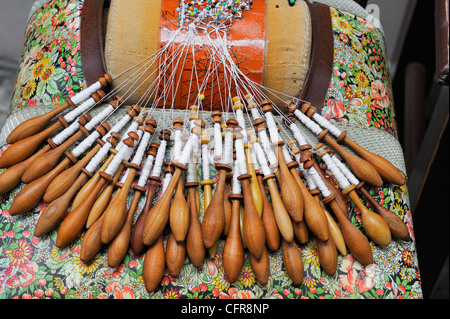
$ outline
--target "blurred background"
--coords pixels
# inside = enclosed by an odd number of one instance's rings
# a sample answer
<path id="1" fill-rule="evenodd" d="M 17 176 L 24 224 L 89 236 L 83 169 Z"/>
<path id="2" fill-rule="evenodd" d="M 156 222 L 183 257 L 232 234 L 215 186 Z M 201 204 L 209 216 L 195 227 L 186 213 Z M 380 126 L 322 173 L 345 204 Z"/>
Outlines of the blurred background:
<path id="1" fill-rule="evenodd" d="M 385 33 L 391 74 L 393 85 L 400 141 L 404 149 L 409 178 L 408 185 L 411 201 L 419 261 L 425 298 L 442 299 L 449 299 L 448 228 L 448 182 L 448 84 L 436 84 L 436 76 L 438 69 L 437 53 L 445 46 L 437 36 L 436 28 L 445 28 L 445 17 L 447 34 L 447 73 L 448 71 L 448 0 L 427 1 L 423 0 L 372 0 L 358 2 L 380 20 Z M 35 0 L 0 0 L 1 7 L 0 14 L 0 130 L 7 118 L 27 21 L 30 10 Z M 436 13 L 444 10 L 444 22 L 437 22 Z"/>

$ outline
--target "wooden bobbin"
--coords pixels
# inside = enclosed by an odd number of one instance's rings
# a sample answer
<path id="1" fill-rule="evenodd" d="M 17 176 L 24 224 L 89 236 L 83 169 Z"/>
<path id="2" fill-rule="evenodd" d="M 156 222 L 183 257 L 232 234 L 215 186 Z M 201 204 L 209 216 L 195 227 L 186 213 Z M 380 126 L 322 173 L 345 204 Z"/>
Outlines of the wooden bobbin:
<path id="1" fill-rule="evenodd" d="M 378 172 L 373 165 L 366 160 L 355 155 L 351 153 L 344 148 L 329 135 L 327 129 L 323 129 L 318 135 L 318 139 L 323 142 L 330 146 L 344 158 L 347 163 L 351 168 L 354 174 L 361 180 L 363 180 L 370 184 L 378 187 L 382 185 L 383 181 L 381 177 Z M 304 104 L 303 110 L 307 109 L 306 110 L 306 115 L 312 116 L 316 109 L 309 108 L 308 104 Z M 288 109 L 290 113 L 294 113 L 298 107 L 292 103 L 288 105 Z"/>
<path id="2" fill-rule="evenodd" d="M 295 161 L 288 164 L 287 165 L 291 174 L 291 175 L 300 189 L 302 195 L 304 200 L 304 220 L 307 226 L 311 231 L 317 237 L 323 241 L 327 241 L 329 238 L 328 222 L 322 208 L 318 202 L 314 200 L 311 194 L 303 183 L 301 179 L 297 170 L 299 163 Z M 304 163 L 304 167 L 306 168 Z"/>
<path id="3" fill-rule="evenodd" d="M 65 97 L 65 102 L 54 109 L 46 113 L 29 119 L 23 122 L 16 127 L 9 135 L 6 140 L 8 144 L 12 144 L 17 142 L 28 137 L 32 136 L 41 132 L 44 128 L 53 118 L 61 113 L 70 107 L 75 108 L 76 106 L 69 97 Z M 109 86 L 108 81 L 112 79 L 110 75 L 106 74 L 98 80 L 104 88 Z M 104 90 L 97 90 L 95 98 L 100 97 L 102 100 L 105 96 Z"/>
<path id="4" fill-rule="evenodd" d="M 162 233 L 166 225 L 169 218 L 170 205 L 174 191 L 181 176 L 182 172 L 187 170 L 187 167 L 179 163 L 171 163 L 175 168 L 173 175 L 164 193 L 154 207 L 150 211 L 144 222 L 144 226 L 142 236 L 142 241 L 144 245 L 152 245 L 159 237 Z M 201 132 L 201 128 L 204 123 L 202 120 L 195 120 L 191 133 L 200 136 Z"/>
<path id="5" fill-rule="evenodd" d="M 131 239 L 131 246 L 132 250 L 135 255 L 139 255 L 144 251 L 144 246 L 142 240 L 144 226 L 145 220 L 150 212 L 157 189 L 161 186 L 161 178 L 158 176 L 150 176 L 146 196 L 146 200 L 143 208 L 135 223 Z M 162 142 L 162 140 L 169 141 L 171 132 L 168 130 L 162 130 L 159 138 Z M 147 155 L 154 154 L 156 157 L 156 150 L 160 145 L 151 143 L 149 151 L 148 149 Z"/>
<path id="6" fill-rule="evenodd" d="M 371 164 L 377 171 L 383 180 L 386 182 L 392 183 L 400 186 L 405 184 L 406 180 L 404 174 L 400 171 L 390 162 L 381 156 L 373 153 L 362 147 L 351 139 L 348 136 L 346 131 L 342 131 L 341 135 L 337 138 L 336 142 L 347 146 L 357 153 L 360 156 Z M 312 117 L 317 110 L 308 103 L 304 103 L 301 108 L 300 111 L 309 117 Z"/>
<path id="7" fill-rule="evenodd" d="M 226 239 L 222 255 L 224 271 L 228 281 L 232 283 L 236 281 L 238 278 L 242 269 L 244 261 L 244 249 L 241 236 L 240 227 L 240 209 L 243 197 L 241 194 L 230 194 L 229 197 L 232 202 L 231 219 L 231 223 L 227 238 Z"/>
<path id="8" fill-rule="evenodd" d="M 395 238 L 406 241 L 410 241 L 412 240 L 409 233 L 407 226 L 405 224 L 395 213 L 378 203 L 364 186 L 364 182 L 360 182 L 356 187 L 356 188 L 374 208 L 377 213 L 386 221 L 390 230 L 392 236 Z"/>
<path id="9" fill-rule="evenodd" d="M 293 239 L 293 232 L 290 218 L 283 205 L 274 181 L 275 175 L 273 174 L 263 177 L 260 171 L 256 171 L 258 182 L 262 191 L 262 195 L 264 204 L 262 216 L 261 216 L 265 231 L 265 237 L 266 245 L 269 251 L 275 251 L 279 249 L 280 243 L 280 232 L 282 237 L 286 237 L 289 241 Z M 265 191 L 264 184 L 264 180 L 268 186 L 271 197 L 272 203 L 269 200 Z"/>
<path id="10" fill-rule="evenodd" d="M 250 183 L 251 175 L 247 173 L 248 174 L 241 174 L 237 179 L 241 181 L 242 187 L 242 192 L 244 199 L 244 205 L 243 228 L 244 238 L 246 245 L 254 259 L 259 261 L 263 257 L 264 251 L 267 251 L 265 247 L 265 235 L 264 226 L 255 206 L 251 192 Z M 238 127 L 235 134 L 237 140 L 243 138 L 242 132 L 241 134 Z"/>
<path id="11" fill-rule="evenodd" d="M 73 241 L 83 228 L 90 213 L 91 209 L 103 187 L 114 182 L 114 178 L 104 171 L 99 172 L 100 178 L 86 198 L 63 220 L 57 235 L 56 246 L 60 248 L 67 246 L 72 241 Z M 134 141 L 132 137 L 128 137 L 123 141 L 126 146 L 130 147 L 134 147 Z M 120 164 L 116 172 L 123 170 L 123 164 Z M 101 232 L 101 223 L 99 227 L 97 231 Z M 97 220 L 96 224 L 103 218 Z"/>
<path id="12" fill-rule="evenodd" d="M 21 214 L 35 207 L 38 203 L 42 201 L 44 193 L 52 181 L 60 174 L 64 171 L 71 161 L 76 164 L 74 169 L 71 168 L 68 174 L 72 179 L 67 182 L 69 183 L 75 181 L 77 175 L 70 173 L 80 168 L 81 164 L 77 164 L 76 158 L 70 152 L 66 151 L 66 158 L 50 171 L 44 175 L 34 180 L 26 186 L 17 194 L 12 203 L 10 211 L 11 215 Z M 89 153 L 95 154 L 100 149 L 101 145 L 96 145 Z M 86 161 L 90 160 L 89 156 L 86 156 Z"/>
<path id="13" fill-rule="evenodd" d="M 188 190 L 188 198 L 190 217 L 190 223 L 188 231 L 186 238 L 186 248 L 187 254 L 192 264 L 196 267 L 201 267 L 204 261 L 205 256 L 206 252 L 203 243 L 202 233 L 201 228 L 201 224 L 199 220 L 197 203 L 196 200 L 196 190 L 199 184 L 198 182 L 192 182 L 190 183 L 185 183 L 185 186 Z"/>

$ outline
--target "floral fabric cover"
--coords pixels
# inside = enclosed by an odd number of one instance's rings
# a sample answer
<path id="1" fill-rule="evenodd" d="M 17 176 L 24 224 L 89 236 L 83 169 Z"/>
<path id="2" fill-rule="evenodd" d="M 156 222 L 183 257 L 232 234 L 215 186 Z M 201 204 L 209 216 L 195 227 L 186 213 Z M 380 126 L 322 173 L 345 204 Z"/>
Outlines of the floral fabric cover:
<path id="1" fill-rule="evenodd" d="M 107 267 L 105 248 L 90 265 L 81 262 L 79 258 L 81 244 L 84 233 L 65 249 L 58 249 L 55 245 L 57 229 L 39 239 L 33 235 L 35 225 L 46 204 L 44 203 L 21 216 L 11 217 L 8 212 L 14 197 L 25 185 L 21 184 L 13 190 L 0 197 L 0 299 L 22 298 L 175 298 L 254 298 L 319 299 L 338 298 L 367 299 L 422 298 L 421 284 L 407 188 L 387 184 L 370 192 L 377 201 L 398 215 L 407 225 L 413 240 L 409 242 L 394 240 L 385 248 L 371 242 L 375 264 L 365 267 L 350 254 L 345 256 L 339 255 L 337 273 L 330 277 L 320 268 L 317 250 L 313 237 L 306 245 L 299 246 L 305 268 L 303 284 L 295 287 L 288 276 L 281 258 L 281 251 L 270 252 L 270 279 L 264 287 L 257 283 L 247 255 L 240 277 L 231 285 L 225 277 L 222 263 L 223 239 L 214 258 L 207 257 L 200 268 L 192 267 L 187 257 L 180 275 L 175 279 L 166 272 L 157 290 L 151 294 L 145 290 L 142 274 L 143 255 L 137 257 L 130 251 L 118 268 Z M 334 33 L 335 53 L 333 74 L 322 114 L 333 121 L 353 123 L 362 127 L 372 126 L 397 136 L 392 93 L 383 34 L 363 19 L 334 8 L 330 8 Z M 21 62 L 18 69 L 17 80 L 11 102 L 11 111 L 43 104 L 56 106 L 67 96 L 71 96 L 85 87 L 80 57 L 80 19 L 83 9 L 83 0 L 54 0 L 44 5 L 31 16 L 26 30 Z M 360 211 L 348 200 L 352 223 L 362 230 Z M 144 206 L 145 196 L 138 204 L 137 213 Z M 216 180 L 216 172 L 212 166 L 210 178 Z M 324 171 L 333 183 L 337 184 L 323 166 Z M 8 145 L 0 149 L 0 155 Z M 202 213 L 204 209 L 201 195 Z"/>

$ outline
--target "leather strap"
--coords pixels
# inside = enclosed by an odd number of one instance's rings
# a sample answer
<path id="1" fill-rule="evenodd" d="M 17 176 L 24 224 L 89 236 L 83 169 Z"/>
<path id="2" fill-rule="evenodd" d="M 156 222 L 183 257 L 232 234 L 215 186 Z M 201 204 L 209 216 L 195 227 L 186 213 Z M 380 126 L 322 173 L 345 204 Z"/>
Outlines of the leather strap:
<path id="1" fill-rule="evenodd" d="M 310 66 L 304 85 L 299 98 L 308 102 L 320 112 L 323 108 L 325 99 L 332 76 L 334 49 L 334 40 L 333 33 L 330 10 L 329 6 L 319 3 L 306 1 L 310 10 L 312 27 L 312 44 Z"/>
<path id="2" fill-rule="evenodd" d="M 81 61 L 86 83 L 88 85 L 95 83 L 98 79 L 106 73 L 106 67 L 103 49 L 104 46 L 103 41 L 102 21 L 103 17 L 104 0 L 85 0 L 83 5 L 80 26 L 80 34 L 81 38 L 80 43 L 80 49 Z"/>

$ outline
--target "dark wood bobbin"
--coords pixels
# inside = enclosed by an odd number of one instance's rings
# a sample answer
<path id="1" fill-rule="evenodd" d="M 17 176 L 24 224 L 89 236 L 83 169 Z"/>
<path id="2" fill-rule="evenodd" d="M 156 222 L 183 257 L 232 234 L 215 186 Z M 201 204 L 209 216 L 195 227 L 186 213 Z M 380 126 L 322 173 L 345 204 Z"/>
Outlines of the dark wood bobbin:
<path id="1" fill-rule="evenodd" d="M 144 127 L 144 131 L 151 134 L 152 135 L 154 134 L 155 130 L 154 126 L 150 125 L 147 125 Z"/>
<path id="2" fill-rule="evenodd" d="M 289 113 L 294 113 L 294 112 L 298 107 L 298 105 L 291 100 L 287 100 L 289 101 L 286 101 L 287 107 Z"/>
<path id="3" fill-rule="evenodd" d="M 134 104 L 130 107 L 130 108 L 126 110 L 126 112 L 131 118 L 135 118 L 140 113 L 141 109 L 138 105 Z"/>
<path id="4" fill-rule="evenodd" d="M 257 118 L 259 119 L 255 119 L 252 124 L 254 128 L 255 127 L 256 127 L 265 123 L 265 121 L 261 118 Z"/>
<path id="5" fill-rule="evenodd" d="M 170 141 L 171 131 L 167 129 L 164 129 L 160 131 L 160 134 L 159 139 L 162 140 L 166 140 L 164 141 L 168 142 Z"/>
<path id="6" fill-rule="evenodd" d="M 315 108 L 312 108 L 310 103 L 303 103 L 300 108 L 299 108 L 302 113 L 307 114 L 311 114 L 309 115 L 307 116 L 312 116 L 315 112 Z"/>
<path id="7" fill-rule="evenodd" d="M 221 115 L 222 117 L 222 112 L 218 110 L 211 112 L 211 120 L 214 124 L 215 123 L 221 124 L 222 120 Z"/>
<path id="8" fill-rule="evenodd" d="M 143 122 L 147 125 L 151 125 L 154 129 L 156 129 L 158 125 L 156 121 L 157 120 L 155 120 L 151 118 L 146 118 L 145 122 Z"/>
<path id="9" fill-rule="evenodd" d="M 201 119 L 195 119 L 197 120 L 193 120 L 195 121 L 193 122 L 195 126 L 197 126 L 202 129 L 204 129 L 206 126 L 205 122 Z M 198 135 L 201 135 L 201 131 L 200 134 Z"/>
<path id="10" fill-rule="evenodd" d="M 137 141 L 139 138 L 139 136 L 136 132 L 132 131 L 128 133 L 128 136 L 134 140 Z"/>
<path id="11" fill-rule="evenodd" d="M 104 74 L 104 76 L 99 78 L 99 81 L 103 88 L 106 88 L 113 84 L 113 78 L 108 74 Z"/>

